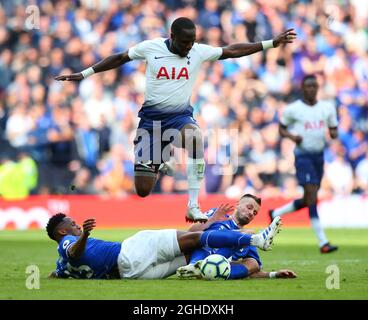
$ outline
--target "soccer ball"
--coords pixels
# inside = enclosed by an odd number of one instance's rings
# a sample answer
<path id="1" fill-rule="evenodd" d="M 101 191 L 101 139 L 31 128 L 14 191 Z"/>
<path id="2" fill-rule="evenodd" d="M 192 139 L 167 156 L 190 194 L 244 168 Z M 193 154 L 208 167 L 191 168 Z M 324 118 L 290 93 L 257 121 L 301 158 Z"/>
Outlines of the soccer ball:
<path id="1" fill-rule="evenodd" d="M 229 276 L 231 268 L 231 264 L 230 263 L 226 258 L 221 255 L 217 254 L 212 254 L 205 258 L 201 264 L 201 269 L 200 267 L 201 275 L 202 275 L 204 279 L 211 280 L 225 280 Z"/>

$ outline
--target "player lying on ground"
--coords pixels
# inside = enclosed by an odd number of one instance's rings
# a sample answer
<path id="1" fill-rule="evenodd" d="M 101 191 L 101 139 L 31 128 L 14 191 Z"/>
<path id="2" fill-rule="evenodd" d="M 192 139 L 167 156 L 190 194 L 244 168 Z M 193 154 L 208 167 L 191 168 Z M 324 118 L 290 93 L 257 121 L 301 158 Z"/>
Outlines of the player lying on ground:
<path id="1" fill-rule="evenodd" d="M 212 254 L 220 254 L 231 261 L 231 271 L 228 279 L 255 278 L 295 278 L 296 274 L 290 270 L 282 270 L 271 272 L 261 271 L 262 265 L 256 246 L 250 245 L 242 248 L 216 248 L 205 246 L 192 252 L 188 266 L 178 267 L 177 274 L 179 278 L 201 278 L 200 266 L 203 259 Z M 221 210 L 212 209 L 207 212 L 209 219 L 205 224 L 196 223 L 188 230 L 191 231 L 229 230 L 239 231 L 252 221 L 259 211 L 261 204 L 261 199 L 251 194 L 245 194 L 240 199 L 235 209 L 230 206 L 226 206 Z M 227 214 L 233 211 L 232 216 Z M 254 231 L 246 230 L 249 233 Z"/>
<path id="2" fill-rule="evenodd" d="M 186 256 L 195 250 L 205 246 L 217 248 L 226 247 L 234 247 L 241 248 L 252 245 L 266 251 L 271 249 L 273 238 L 278 232 L 281 224 L 280 218 L 275 219 L 267 229 L 260 233 L 252 235 L 234 231 L 179 231 L 172 229 L 141 231 L 122 242 L 111 242 L 89 238 L 90 233 L 96 227 L 95 219 L 88 219 L 83 224 L 83 229 L 75 223 L 71 217 L 60 213 L 51 217 L 46 228 L 49 237 L 58 243 L 59 258 L 56 269 L 49 277 L 64 278 L 68 277 L 88 279 L 109 279 L 113 278 L 136 279 L 156 279 L 165 278 L 175 273 L 178 267 L 183 266 L 187 264 Z M 221 205 L 218 210 L 220 215 L 224 215 L 225 206 Z"/>
<path id="3" fill-rule="evenodd" d="M 58 81 L 79 81 L 93 74 L 116 68 L 132 60 L 144 60 L 146 64 L 146 85 L 145 100 L 138 115 L 141 119 L 139 123 L 135 140 L 135 186 L 137 194 L 142 197 L 149 195 L 154 187 L 157 179 L 158 170 L 170 171 L 165 163 L 170 159 L 170 144 L 180 148 L 185 148 L 188 152 L 187 170 L 189 202 L 186 218 L 190 221 L 206 221 L 207 217 L 200 210 L 198 202 L 200 184 L 203 179 L 205 166 L 203 139 L 197 123 L 193 117 L 193 109 L 190 103 L 191 94 L 202 63 L 221 59 L 236 58 L 253 54 L 266 49 L 292 43 L 296 36 L 292 28 L 277 35 L 274 39 L 255 43 L 241 43 L 229 45 L 225 47 L 214 47 L 207 45 L 195 43 L 196 37 L 196 26 L 189 18 L 181 17 L 173 22 L 171 28 L 171 37 L 167 39 L 161 38 L 143 41 L 123 52 L 112 55 L 81 72 L 54 77 Z"/>

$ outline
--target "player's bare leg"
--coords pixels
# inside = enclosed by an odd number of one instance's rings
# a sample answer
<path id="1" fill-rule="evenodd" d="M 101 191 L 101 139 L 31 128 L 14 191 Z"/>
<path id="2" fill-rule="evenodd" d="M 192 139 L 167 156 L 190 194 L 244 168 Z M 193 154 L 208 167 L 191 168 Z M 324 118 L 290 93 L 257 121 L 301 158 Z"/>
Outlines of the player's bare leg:
<path id="1" fill-rule="evenodd" d="M 315 184 L 306 184 L 303 186 L 304 190 L 303 202 L 305 206 L 308 206 L 317 204 L 317 196 L 319 188 L 319 186 Z"/>
<path id="2" fill-rule="evenodd" d="M 204 177 L 205 164 L 204 157 L 204 150 L 203 139 L 199 127 L 196 125 L 191 123 L 186 125 L 181 129 L 182 143 L 181 147 L 186 149 L 188 154 L 187 166 L 188 186 L 188 193 L 189 199 L 186 220 L 192 222 L 206 222 L 209 218 L 201 212 L 198 201 L 201 183 Z"/>

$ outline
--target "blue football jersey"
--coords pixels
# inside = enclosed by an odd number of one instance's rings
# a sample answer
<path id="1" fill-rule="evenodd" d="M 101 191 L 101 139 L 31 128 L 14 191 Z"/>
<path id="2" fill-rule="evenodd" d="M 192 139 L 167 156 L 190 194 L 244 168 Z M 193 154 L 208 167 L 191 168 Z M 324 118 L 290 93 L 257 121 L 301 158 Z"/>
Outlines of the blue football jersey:
<path id="1" fill-rule="evenodd" d="M 59 277 L 66 278 L 70 277 L 80 279 L 105 279 L 108 273 L 112 271 L 117 264 L 117 260 L 121 249 L 121 243 L 104 241 L 92 238 L 88 238 L 87 241 L 85 251 L 79 259 L 70 259 L 67 252 L 70 246 L 80 238 L 76 236 L 68 235 L 63 237 L 58 246 L 59 259 L 56 264 L 56 272 Z"/>
<path id="2" fill-rule="evenodd" d="M 201 259 L 204 259 L 207 255 L 212 254 L 219 254 L 233 261 L 246 258 L 253 258 L 257 261 L 260 266 L 262 266 L 260 258 L 257 251 L 256 247 L 250 245 L 246 247 L 240 249 L 228 248 L 216 248 L 204 247 L 197 252 L 193 252 L 190 263 L 193 263 Z M 222 221 L 218 221 L 211 224 L 206 230 L 239 230 L 239 226 L 235 222 L 233 219 Z M 204 213 L 210 218 L 218 208 L 213 208 Z"/>

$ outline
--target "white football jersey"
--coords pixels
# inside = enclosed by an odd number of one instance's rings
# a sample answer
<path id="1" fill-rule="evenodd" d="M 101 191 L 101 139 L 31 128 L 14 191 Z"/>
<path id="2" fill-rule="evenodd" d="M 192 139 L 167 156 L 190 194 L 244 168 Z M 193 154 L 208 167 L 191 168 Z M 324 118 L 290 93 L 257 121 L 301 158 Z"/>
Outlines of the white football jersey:
<path id="1" fill-rule="evenodd" d="M 336 110 L 335 106 L 330 101 L 318 101 L 313 107 L 306 104 L 301 100 L 297 100 L 285 108 L 280 121 L 283 126 L 292 126 L 291 131 L 295 134 L 300 135 L 303 139 L 301 144 L 296 147 L 296 151 L 321 152 L 325 148 L 326 142 L 326 130 L 329 128 L 337 127 L 338 125 Z"/>
<path id="2" fill-rule="evenodd" d="M 163 114 L 180 113 L 187 109 L 190 104 L 190 100 L 193 87 L 198 74 L 201 63 L 207 61 L 216 61 L 222 54 L 222 47 L 213 47 L 208 45 L 195 43 L 186 57 L 181 57 L 169 51 L 168 46 L 168 40 L 164 38 L 156 38 L 156 39 L 144 41 L 129 49 L 128 54 L 131 60 L 145 60 L 147 65 L 146 68 L 146 83 L 145 100 L 143 106 L 146 114 L 158 115 Z"/>

